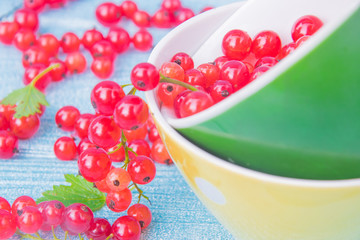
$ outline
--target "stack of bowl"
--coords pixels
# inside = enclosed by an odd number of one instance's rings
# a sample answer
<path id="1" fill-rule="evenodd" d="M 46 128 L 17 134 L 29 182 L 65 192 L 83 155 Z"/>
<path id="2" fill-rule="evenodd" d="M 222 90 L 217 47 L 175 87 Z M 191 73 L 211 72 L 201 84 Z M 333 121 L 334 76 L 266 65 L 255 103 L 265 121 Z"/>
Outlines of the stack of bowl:
<path id="1" fill-rule="evenodd" d="M 199 198 L 214 215 L 238 240 L 338 240 L 360 240 L 360 64 L 360 0 L 332 1 L 311 1 L 307 0 L 289 1 L 255 1 L 232 4 L 203 13 L 179 26 L 162 39 L 152 52 L 149 61 L 159 68 L 177 52 L 184 52 L 198 57 L 200 49 L 209 46 L 207 41 L 217 35 L 221 42 L 220 33 L 230 30 L 229 19 L 240 12 L 249 12 L 254 5 L 262 3 L 255 14 L 251 14 L 238 21 L 239 27 L 251 34 L 267 29 L 274 30 L 281 36 L 289 35 L 291 24 L 302 15 L 313 14 L 324 20 L 324 25 L 312 38 L 266 73 L 226 99 L 201 113 L 182 119 L 176 119 L 160 111 L 154 91 L 146 92 L 148 104 L 161 136 L 171 156 L 182 174 Z M 221 45 L 217 45 L 194 60 L 198 64 L 212 61 L 221 54 Z"/>

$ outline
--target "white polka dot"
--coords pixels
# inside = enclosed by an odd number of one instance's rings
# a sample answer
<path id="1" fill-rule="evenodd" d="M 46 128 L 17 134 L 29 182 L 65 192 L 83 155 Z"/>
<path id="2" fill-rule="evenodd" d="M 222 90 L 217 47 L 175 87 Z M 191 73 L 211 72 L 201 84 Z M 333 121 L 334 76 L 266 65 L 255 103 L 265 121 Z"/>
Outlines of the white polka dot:
<path id="1" fill-rule="evenodd" d="M 220 205 L 224 205 L 226 204 L 226 200 L 224 196 L 216 187 L 206 180 L 198 177 L 197 178 L 196 176 L 195 181 L 198 187 L 204 195 L 214 202 Z"/>

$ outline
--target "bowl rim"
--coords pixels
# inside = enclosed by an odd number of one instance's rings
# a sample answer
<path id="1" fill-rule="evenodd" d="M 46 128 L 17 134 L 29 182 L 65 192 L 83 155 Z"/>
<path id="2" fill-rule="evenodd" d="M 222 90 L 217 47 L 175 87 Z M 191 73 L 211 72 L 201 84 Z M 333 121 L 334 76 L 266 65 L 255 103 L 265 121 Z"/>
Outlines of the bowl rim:
<path id="1" fill-rule="evenodd" d="M 338 20 L 333 22 L 322 28 L 308 41 L 303 44 L 301 48 L 294 52 L 284 60 L 282 64 L 278 64 L 269 72 L 251 83 L 228 98 L 197 114 L 180 120 L 164 117 L 159 109 L 154 96 L 154 90 L 144 92 L 150 111 L 155 119 L 164 131 L 177 141 L 180 145 L 197 155 L 203 156 L 203 160 L 234 173 L 239 174 L 257 180 L 276 184 L 314 188 L 335 188 L 360 187 L 360 178 L 335 180 L 319 180 L 292 178 L 268 174 L 250 169 L 237 165 L 215 156 L 197 146 L 184 137 L 173 128 L 183 128 L 198 124 L 209 119 L 208 117 L 214 115 L 214 112 L 221 111 L 221 113 L 232 107 L 235 103 L 248 97 L 272 81 L 274 77 L 280 74 L 291 65 L 314 49 L 318 44 L 328 36 L 336 29 L 350 16 L 358 10 L 360 6 L 360 1 L 356 3 L 358 7 L 349 10 L 345 14 L 338 16 Z M 166 38 L 171 38 L 180 32 L 182 28 L 189 27 L 198 18 L 206 18 L 217 12 L 210 10 L 190 19 L 174 29 L 165 36 L 156 46 L 147 61 L 152 63 L 159 55 L 161 49 L 166 43 Z M 219 8 L 231 7 L 236 5 L 234 2 Z M 166 140 L 163 142 L 166 144 Z"/>

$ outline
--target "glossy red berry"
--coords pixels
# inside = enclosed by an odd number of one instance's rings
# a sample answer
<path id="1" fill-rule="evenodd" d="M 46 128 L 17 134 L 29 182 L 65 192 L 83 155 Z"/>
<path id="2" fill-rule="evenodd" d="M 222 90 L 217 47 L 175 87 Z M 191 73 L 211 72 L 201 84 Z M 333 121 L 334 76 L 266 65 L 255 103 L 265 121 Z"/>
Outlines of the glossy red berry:
<path id="1" fill-rule="evenodd" d="M 121 7 L 120 8 L 122 15 L 130 19 L 132 19 L 133 15 L 138 9 L 137 5 L 134 1 L 128 0 L 126 0 L 122 2 L 119 7 Z"/>
<path id="2" fill-rule="evenodd" d="M 138 10 L 133 14 L 132 19 L 136 26 L 143 28 L 148 27 L 150 27 L 151 23 L 151 18 L 149 14 L 146 11 Z"/>
<path id="3" fill-rule="evenodd" d="M 111 225 L 108 220 L 107 220 L 103 218 L 94 218 L 92 222 L 91 223 L 90 227 L 85 233 L 88 239 L 99 240 L 103 240 L 107 238 L 111 233 Z"/>
<path id="4" fill-rule="evenodd" d="M 115 146 L 106 149 L 107 153 L 108 151 L 108 156 L 109 156 L 112 162 L 121 162 L 125 160 L 125 151 L 123 147 L 122 146 L 119 150 L 118 147 L 118 145 L 113 145 Z M 110 153 L 111 152 L 113 153 Z"/>
<path id="5" fill-rule="evenodd" d="M 150 156 L 150 147 L 147 141 L 143 139 L 136 139 L 130 142 L 130 140 L 128 146 L 130 148 L 139 156 L 139 155 Z M 131 159 L 135 157 L 130 157 Z M 132 154 L 131 152 L 130 156 Z"/>
<path id="6" fill-rule="evenodd" d="M 16 198 L 11 207 L 12 214 L 15 216 L 17 216 L 19 212 L 25 208 L 27 206 L 32 206 L 36 207 L 37 205 L 34 199 L 28 196 L 27 196 L 24 195 L 17 198 Z"/>
<path id="7" fill-rule="evenodd" d="M 148 131 L 148 138 L 150 142 L 153 142 L 160 138 L 159 132 L 158 131 L 156 127 L 157 126 L 151 126 Z"/>
<path id="8" fill-rule="evenodd" d="M 180 65 L 184 70 L 185 71 L 187 71 L 194 68 L 194 62 L 190 55 L 189 55 L 186 53 L 182 52 L 178 52 L 172 57 L 171 62 L 174 62 Z"/>
<path id="9" fill-rule="evenodd" d="M 280 51 L 277 57 L 276 57 L 279 62 L 281 60 L 291 53 L 296 49 L 296 44 L 293 42 L 292 42 L 288 44 L 283 46 Z"/>
<path id="10" fill-rule="evenodd" d="M 129 48 L 131 40 L 129 33 L 124 29 L 120 27 L 111 27 L 106 38 L 112 45 L 118 54 L 125 52 Z"/>
<path id="11" fill-rule="evenodd" d="M 75 131 L 77 135 L 78 136 L 82 139 L 86 137 L 88 137 L 88 129 L 90 124 L 95 117 L 95 115 L 87 113 L 83 114 L 81 114 L 77 120 L 74 126 L 75 127 Z"/>
<path id="12" fill-rule="evenodd" d="M 127 95 L 120 100 L 117 104 L 114 111 L 114 118 L 115 122 L 120 128 L 128 130 L 135 130 L 145 124 L 148 118 L 149 114 L 148 106 L 144 100 L 137 96 L 133 95 Z"/>
<path id="13" fill-rule="evenodd" d="M 206 79 L 206 87 L 208 87 L 213 84 L 216 80 L 219 80 L 220 74 L 220 69 L 215 64 L 211 63 L 206 63 L 198 66 L 197 69 L 198 70 L 203 74 Z"/>
<path id="14" fill-rule="evenodd" d="M 92 72 L 93 72 L 95 76 L 101 79 L 107 79 L 111 77 L 114 71 L 114 65 L 112 60 L 110 57 L 104 56 L 106 57 L 98 57 L 94 59 L 92 63 L 90 68 Z"/>
<path id="15" fill-rule="evenodd" d="M 225 80 L 217 80 L 209 89 L 209 93 L 212 98 L 215 102 L 215 103 L 219 102 L 229 96 L 234 92 L 233 87 L 231 83 Z"/>
<path id="16" fill-rule="evenodd" d="M 130 176 L 131 176 L 132 181 L 138 184 L 147 184 L 151 182 L 155 177 L 156 173 L 156 168 L 154 163 L 153 160 L 146 156 L 140 155 L 133 159 L 132 159 L 128 166 L 127 172 L 128 171 Z M 150 152 L 150 147 L 149 149 L 149 154 Z"/>
<path id="17" fill-rule="evenodd" d="M 142 91 L 146 91 L 154 89 L 158 84 L 160 80 L 160 76 L 158 71 L 156 67 L 153 65 L 149 63 L 145 62 L 146 63 L 140 63 L 135 66 L 132 70 L 130 76 L 131 81 L 134 87 Z"/>
<path id="18" fill-rule="evenodd" d="M 164 9 L 158 9 L 151 18 L 151 22 L 155 27 L 162 28 L 168 28 L 172 27 L 174 20 L 175 22 L 173 14 L 171 14 L 168 10 Z"/>
<path id="19" fill-rule="evenodd" d="M 85 232 L 89 229 L 94 217 L 92 212 L 90 208 L 83 204 L 79 203 L 74 203 L 67 207 L 66 208 L 64 212 L 61 225 L 60 225 L 63 230 L 69 232 L 69 234 L 74 235 Z"/>
<path id="20" fill-rule="evenodd" d="M 303 36 L 296 41 L 295 44 L 296 48 L 298 48 L 300 46 L 311 37 L 307 35 L 306 35 L 304 36 Z"/>
<path id="21" fill-rule="evenodd" d="M 60 8 L 65 6 L 68 0 L 46 0 L 47 5 L 51 8 Z"/>
<path id="22" fill-rule="evenodd" d="M 61 221 L 62 221 L 62 217 L 65 211 L 65 207 L 63 203 L 57 200 L 51 200 L 53 201 L 43 202 L 38 204 L 38 208 L 41 213 L 43 221 L 43 223 L 40 229 L 43 231 L 49 231 L 53 228 L 55 228 L 60 225 Z"/>
<path id="23" fill-rule="evenodd" d="M 99 22 L 105 26 L 112 26 L 116 24 L 120 21 L 121 17 L 121 12 L 119 7 L 115 4 L 111 2 L 107 2 L 100 4 L 96 9 L 96 17 Z"/>
<path id="24" fill-rule="evenodd" d="M 55 122 L 57 126 L 61 129 L 65 131 L 72 131 L 74 130 L 76 121 L 77 121 L 80 116 L 80 112 L 76 107 L 72 106 L 64 106 L 58 110 L 55 116 Z"/>
<path id="25" fill-rule="evenodd" d="M 93 57 L 93 58 L 102 57 L 108 57 L 113 60 L 116 56 L 116 52 L 111 42 L 105 39 L 97 42 L 93 45 L 90 51 Z"/>
<path id="26" fill-rule="evenodd" d="M 258 66 L 263 66 L 265 65 L 271 67 L 277 64 L 278 62 L 278 60 L 274 57 L 262 57 L 264 58 L 260 58 L 255 64 L 255 68 L 260 67 Z"/>
<path id="27" fill-rule="evenodd" d="M 88 131 L 88 136 L 89 140 L 98 146 L 101 147 L 105 148 L 114 146 L 119 140 L 121 136 L 121 130 L 111 117 L 103 116 L 102 117 L 101 115 L 97 117 L 90 123 Z"/>
<path id="28" fill-rule="evenodd" d="M 70 53 L 66 56 L 65 63 L 67 69 L 70 74 L 79 74 L 85 71 L 86 69 L 87 63 L 86 59 L 82 53 L 80 52 L 73 52 L 71 53 Z"/>
<path id="29" fill-rule="evenodd" d="M 163 82 L 165 83 L 160 83 L 157 88 L 156 91 L 158 99 L 161 101 L 161 104 L 167 107 L 172 108 L 174 107 L 174 101 L 177 96 L 186 89 L 186 88 L 176 84 L 169 83 Z"/>
<path id="30" fill-rule="evenodd" d="M 38 130 L 40 126 L 40 119 L 37 113 L 33 115 L 30 115 L 26 117 L 16 118 L 13 116 L 10 120 L 10 129 L 13 134 L 20 139 L 28 139 L 32 137 Z"/>
<path id="31" fill-rule="evenodd" d="M 78 167 L 81 174 L 87 181 L 92 182 L 96 182 L 101 180 L 105 178 L 109 172 L 111 167 L 111 161 L 109 157 L 105 151 L 102 149 L 90 148 L 86 150 L 80 155 L 80 156 L 78 160 Z"/>
<path id="32" fill-rule="evenodd" d="M 291 32 L 292 38 L 295 42 L 300 38 L 306 35 L 310 36 L 314 34 L 316 31 L 322 27 L 323 23 L 318 17 L 311 15 L 306 15 L 297 19 L 292 28 Z"/>
<path id="33" fill-rule="evenodd" d="M 12 237 L 15 233 L 17 229 L 17 227 L 16 218 L 9 212 L 5 210 L 0 209 L 0 239 L 8 239 Z"/>
<path id="34" fill-rule="evenodd" d="M 140 127 L 135 130 L 123 130 L 125 136 L 127 140 L 127 142 L 132 142 L 130 141 L 141 139 L 145 139 L 145 138 L 147 134 L 147 127 L 145 123 L 144 125 Z"/>
<path id="35" fill-rule="evenodd" d="M 277 56 L 281 49 L 281 40 L 277 33 L 273 31 L 262 31 L 255 36 L 252 43 L 251 49 L 252 53 L 254 53 L 255 57 L 259 59 L 266 56 L 275 57 Z"/>
<path id="36" fill-rule="evenodd" d="M 173 162 L 164 144 L 161 139 L 157 139 L 152 145 L 151 150 L 151 158 L 156 162 L 161 164 L 165 164 L 169 165 L 173 163 Z"/>
<path id="37" fill-rule="evenodd" d="M 112 168 L 106 177 L 106 182 L 108 186 L 112 192 L 118 192 L 128 188 L 128 186 L 131 181 L 131 178 L 128 172 L 122 168 Z"/>
<path id="38" fill-rule="evenodd" d="M 210 107 L 214 104 L 214 102 L 210 95 L 204 92 L 200 91 L 194 91 L 185 96 L 184 100 L 181 103 L 179 107 L 180 109 L 180 115 L 182 118 L 190 116 L 202 111 Z"/>
<path id="39" fill-rule="evenodd" d="M 178 25 L 195 16 L 195 15 L 192 9 L 183 7 L 185 8 L 180 8 L 179 10 L 175 12 L 175 19 L 176 25 Z"/>
<path id="40" fill-rule="evenodd" d="M 77 148 L 75 142 L 73 138 L 64 136 L 57 139 L 54 145 L 54 151 L 55 155 L 58 159 L 66 161 L 75 159 L 77 154 Z"/>
<path id="41" fill-rule="evenodd" d="M 132 200 L 132 196 L 131 192 L 128 188 L 122 189 L 124 190 L 114 192 L 112 191 L 107 194 L 106 199 L 106 203 L 109 209 L 115 212 L 121 212 L 126 210 L 130 205 Z"/>
<path id="42" fill-rule="evenodd" d="M 38 12 L 42 11 L 45 6 L 46 0 L 24 0 L 24 6 L 25 8 L 33 10 L 33 11 Z"/>
<path id="43" fill-rule="evenodd" d="M 13 43 L 16 48 L 21 51 L 24 51 L 28 49 L 32 46 L 36 44 L 36 37 L 33 31 L 29 29 L 25 28 L 26 29 L 21 29 L 15 34 L 14 38 Z"/>
<path id="44" fill-rule="evenodd" d="M 220 78 L 218 79 L 229 81 L 232 85 L 235 91 L 243 87 L 249 83 L 249 77 L 250 77 L 248 68 L 247 67 L 243 62 L 236 60 L 232 60 L 227 62 L 226 62 L 223 66 L 220 72 Z"/>
<path id="45" fill-rule="evenodd" d="M 112 232 L 114 236 L 113 238 L 116 240 L 140 240 L 141 231 L 141 227 L 137 219 L 133 217 L 129 216 L 122 216 L 115 221 L 112 226 Z"/>
<path id="46" fill-rule="evenodd" d="M 137 32 L 136 32 L 132 38 L 132 42 L 135 48 L 136 49 L 140 51 L 147 51 L 151 49 L 153 44 L 153 38 L 151 34 L 146 30 L 145 29 L 141 29 Z"/>
<path id="47" fill-rule="evenodd" d="M 254 70 L 250 76 L 249 82 L 250 80 L 250 82 L 254 80 L 263 74 L 271 68 L 270 66 L 265 65 L 254 69 Z"/>
<path id="48" fill-rule="evenodd" d="M 66 76 L 67 68 L 65 64 L 66 63 L 61 60 L 56 58 L 52 58 L 51 60 L 50 58 L 50 63 L 48 64 L 52 65 L 55 64 L 59 64 L 59 67 L 52 69 L 53 70 L 48 73 L 50 75 L 51 79 L 53 82 L 57 82 L 63 80 Z"/>
<path id="49" fill-rule="evenodd" d="M 60 44 L 64 53 L 68 53 L 77 52 L 79 49 L 81 41 L 77 35 L 71 32 L 66 32 L 62 37 L 60 41 Z"/>
<path id="50" fill-rule="evenodd" d="M 222 51 L 224 55 L 231 59 L 242 60 L 246 58 L 249 55 L 251 48 L 252 41 L 249 35 L 244 31 L 238 29 L 234 29 L 234 30 L 229 31 L 224 37 L 222 41 Z"/>
<path id="51" fill-rule="evenodd" d="M 0 197 L 0 210 L 4 210 L 10 212 L 11 212 L 11 207 L 10 203 L 5 199 L 6 198 Z"/>
<path id="52" fill-rule="evenodd" d="M 0 159 L 9 159 L 14 156 L 14 154 L 18 152 L 18 138 L 8 131 L 4 130 L 1 130 L 0 133 Z"/>
<path id="53" fill-rule="evenodd" d="M 43 34 L 38 38 L 37 43 L 37 44 L 43 48 L 47 53 L 50 56 L 56 56 L 58 53 L 60 45 L 60 43 L 56 37 L 52 34 Z"/>
<path id="54" fill-rule="evenodd" d="M 45 50 L 38 46 L 33 46 L 31 47 L 23 53 L 22 62 L 22 63 L 24 67 L 28 67 L 32 65 L 38 64 L 42 64 L 46 66 L 48 66 L 49 62 L 49 56 Z"/>
<path id="55" fill-rule="evenodd" d="M 190 69 L 185 72 L 185 75 L 184 82 L 189 84 L 193 86 L 200 86 L 204 88 L 206 88 L 207 84 L 205 76 L 204 77 L 203 73 L 196 69 Z"/>
<path id="56" fill-rule="evenodd" d="M 95 43 L 99 41 L 104 39 L 104 38 L 101 32 L 95 29 L 93 29 L 85 31 L 82 37 L 81 42 L 83 44 L 84 48 L 90 50 Z"/>
<path id="57" fill-rule="evenodd" d="M 15 35 L 18 31 L 20 27 L 18 23 L 14 22 L 10 22 L 4 21 L 2 22 L 0 22 L 0 42 L 1 42 L 8 45 L 12 44 L 13 39 Z"/>
<path id="58" fill-rule="evenodd" d="M 17 106 L 9 105 L 4 105 L 0 103 L 0 113 L 4 115 L 6 120 L 9 121 L 10 121 L 10 120 L 12 116 L 15 112 L 15 107 Z"/>
<path id="59" fill-rule="evenodd" d="M 170 12 L 174 12 L 178 10 L 182 7 L 181 2 L 180 0 L 163 0 L 161 6 L 161 8 L 165 9 Z"/>
<path id="60" fill-rule="evenodd" d="M 3 130 L 8 130 L 10 126 L 9 123 L 9 122 L 6 118 L 5 114 L 0 112 L 0 131 Z"/>
<path id="61" fill-rule="evenodd" d="M 113 81 L 102 81 L 96 85 L 92 90 L 91 95 L 91 101 L 92 105 L 97 113 L 109 116 L 113 114 L 116 105 L 125 95 L 124 91 L 120 85 Z"/>
<path id="62" fill-rule="evenodd" d="M 218 66 L 219 69 L 221 69 L 223 65 L 227 62 L 231 60 L 229 57 L 225 56 L 221 56 L 217 58 L 216 58 L 214 62 L 216 66 Z"/>
<path id="63" fill-rule="evenodd" d="M 18 23 L 21 29 L 22 28 L 27 28 L 33 31 L 37 30 L 39 25 L 39 21 L 38 16 L 36 12 L 31 10 L 32 9 L 18 9 L 14 14 L 14 21 Z"/>
<path id="64" fill-rule="evenodd" d="M 150 210 L 147 206 L 143 204 L 138 203 L 133 205 L 127 210 L 127 214 L 137 219 L 142 229 L 144 229 L 148 227 L 151 222 L 152 219 L 152 215 Z"/>
<path id="65" fill-rule="evenodd" d="M 91 142 L 90 141 L 87 137 L 86 137 L 82 139 L 79 143 L 77 147 L 78 153 L 79 154 L 80 154 L 84 151 L 89 148 L 97 148 L 97 146 Z"/>
<path id="66" fill-rule="evenodd" d="M 183 83 L 185 76 L 185 72 L 183 68 L 178 64 L 174 62 L 166 62 L 160 67 L 159 72 L 159 73 L 166 77 L 180 81 L 182 81 Z"/>
<path id="67" fill-rule="evenodd" d="M 111 189 L 107 186 L 106 179 L 104 179 L 99 181 L 98 181 L 94 183 L 94 186 L 100 191 L 106 193 L 110 193 L 111 191 Z"/>
<path id="68" fill-rule="evenodd" d="M 26 206 L 21 210 L 17 212 L 18 217 L 17 218 L 17 225 L 21 231 L 28 234 L 32 234 L 37 232 L 40 228 L 42 225 L 43 221 L 42 216 L 40 212 L 37 208 L 38 207 L 30 206 Z"/>

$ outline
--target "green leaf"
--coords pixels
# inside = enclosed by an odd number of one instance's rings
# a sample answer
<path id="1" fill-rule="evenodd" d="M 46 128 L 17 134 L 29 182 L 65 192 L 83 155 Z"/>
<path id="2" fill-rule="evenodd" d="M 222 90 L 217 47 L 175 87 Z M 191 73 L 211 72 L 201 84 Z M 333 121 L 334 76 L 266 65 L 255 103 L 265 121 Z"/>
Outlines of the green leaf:
<path id="1" fill-rule="evenodd" d="M 53 190 L 49 190 L 42 193 L 43 197 L 37 198 L 37 203 L 45 201 L 58 200 L 62 202 L 66 207 L 74 203 L 81 203 L 87 205 L 92 211 L 96 211 L 102 208 L 106 201 L 106 197 L 104 193 L 100 192 L 97 188 L 93 187 L 93 183 L 88 182 L 81 176 L 77 176 L 69 174 L 64 175 L 66 182 L 71 184 L 70 186 L 64 185 L 57 186 L 53 186 Z"/>

